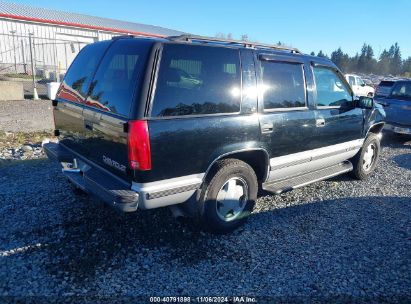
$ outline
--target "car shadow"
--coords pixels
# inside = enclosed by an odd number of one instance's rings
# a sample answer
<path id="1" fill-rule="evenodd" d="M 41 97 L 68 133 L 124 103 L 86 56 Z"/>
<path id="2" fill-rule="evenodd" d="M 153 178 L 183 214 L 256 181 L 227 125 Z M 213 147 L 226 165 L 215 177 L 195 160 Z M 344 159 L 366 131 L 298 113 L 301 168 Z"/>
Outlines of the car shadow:
<path id="1" fill-rule="evenodd" d="M 252 214 L 246 225 L 229 235 L 214 235 L 202 232 L 191 220 L 178 221 L 171 217 L 167 209 L 143 211 L 132 214 L 119 214 L 98 202 L 85 200 L 81 208 L 73 214 L 62 214 L 61 232 L 58 239 L 49 243 L 45 249 L 49 257 L 46 269 L 50 275 L 57 275 L 62 272 L 71 274 L 74 281 L 81 284 L 86 279 L 96 276 L 97 272 L 103 273 L 122 268 L 131 261 L 136 265 L 135 271 L 142 276 L 150 272 L 157 271 L 172 264 L 176 267 L 194 267 L 206 261 L 212 264 L 219 264 L 223 256 L 225 263 L 234 263 L 248 269 L 252 262 L 252 256 L 260 254 L 258 246 L 254 248 L 247 245 L 249 238 L 257 238 L 250 243 L 257 244 L 269 242 L 264 249 L 268 255 L 275 255 L 277 248 L 284 248 L 283 242 L 297 241 L 305 243 L 298 246 L 302 252 L 309 251 L 316 247 L 316 255 L 322 256 L 328 264 L 333 265 L 339 257 L 366 251 L 375 243 L 389 242 L 391 236 L 386 233 L 393 227 L 385 227 L 387 223 L 380 219 L 382 213 L 387 212 L 392 208 L 410 209 L 410 197 L 362 197 L 360 198 L 346 198 L 317 202 Z M 409 231 L 403 231 L 402 237 L 405 243 L 410 237 Z M 368 259 L 380 259 L 380 253 L 374 252 Z M 289 262 L 283 260 L 284 266 Z"/>
<path id="2" fill-rule="evenodd" d="M 382 147 L 399 148 L 406 148 L 411 149 L 411 136 L 402 135 L 394 134 L 395 133 L 385 131 L 382 138 L 381 145 Z"/>
<path id="3" fill-rule="evenodd" d="M 410 170 L 411 170 L 411 153 L 407 153 L 409 154 L 396 155 L 398 156 L 393 157 L 393 161 L 400 167 Z"/>

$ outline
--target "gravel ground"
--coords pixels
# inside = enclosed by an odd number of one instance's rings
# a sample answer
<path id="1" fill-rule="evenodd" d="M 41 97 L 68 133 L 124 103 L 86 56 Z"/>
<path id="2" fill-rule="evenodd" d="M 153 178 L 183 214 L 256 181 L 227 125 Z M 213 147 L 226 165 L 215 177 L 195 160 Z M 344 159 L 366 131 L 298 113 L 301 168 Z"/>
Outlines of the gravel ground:
<path id="1" fill-rule="evenodd" d="M 203 233 L 188 220 L 178 221 L 171 217 L 168 208 L 121 215 L 99 202 L 84 196 L 74 195 L 57 165 L 45 159 L 23 161 L 0 169 L 0 294 L 6 301 L 18 296 L 26 300 L 87 301 L 95 302 L 127 299 L 133 302 L 148 302 L 148 296 L 178 296 L 182 295 L 225 296 L 245 295 L 269 297 L 259 299 L 259 303 L 271 299 L 289 302 L 332 301 L 411 302 L 411 141 L 385 137 L 381 162 L 373 176 L 363 183 L 344 176 L 318 183 L 278 196 L 267 195 L 259 198 L 255 211 L 245 226 L 229 235 L 219 236 Z"/>
<path id="2" fill-rule="evenodd" d="M 36 101 L 32 100 L 23 100 L 19 101 L 0 101 L 0 130 L 8 132 L 26 132 L 29 130 L 33 132 L 54 130 L 54 123 L 52 113 L 52 108 L 51 101 L 47 100 L 40 100 Z"/>

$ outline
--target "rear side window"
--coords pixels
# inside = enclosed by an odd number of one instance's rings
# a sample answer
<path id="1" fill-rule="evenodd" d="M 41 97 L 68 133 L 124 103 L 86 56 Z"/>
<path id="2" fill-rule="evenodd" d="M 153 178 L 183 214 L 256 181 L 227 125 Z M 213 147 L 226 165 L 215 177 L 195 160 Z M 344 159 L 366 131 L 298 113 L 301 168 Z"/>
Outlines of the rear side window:
<path id="1" fill-rule="evenodd" d="M 298 63 L 290 63 L 271 61 L 261 61 L 262 74 L 264 98 L 264 109 L 275 109 L 288 108 L 305 107 L 306 103 L 305 82 L 303 71 L 303 65 Z"/>
<path id="2" fill-rule="evenodd" d="M 90 86 L 90 94 L 86 102 L 87 105 L 106 111 L 124 116 L 129 116 L 135 93 L 140 87 L 145 69 L 146 61 L 152 42 L 147 40 L 133 39 L 119 39 L 110 47 L 103 59 Z"/>
<path id="3" fill-rule="evenodd" d="M 71 65 L 63 81 L 62 87 L 59 92 L 58 97 L 74 102 L 83 102 L 87 95 L 89 87 L 97 67 L 97 66 L 110 43 L 110 41 L 106 41 L 88 45 L 82 49 Z"/>
<path id="4" fill-rule="evenodd" d="M 351 86 L 355 85 L 355 78 L 352 76 L 350 76 L 348 77 L 349 83 Z"/>
<path id="5" fill-rule="evenodd" d="M 391 93 L 390 97 L 399 99 L 404 100 L 411 100 L 411 82 L 404 82 L 402 83 L 397 83 L 394 87 Z"/>
<path id="6" fill-rule="evenodd" d="M 328 107 L 336 107 L 345 105 L 352 104 L 352 97 L 349 90 L 345 84 L 339 76 L 335 71 L 329 68 L 317 67 L 313 67 L 314 74 L 316 86 L 317 96 L 317 106 Z"/>
<path id="7" fill-rule="evenodd" d="M 170 44 L 164 46 L 151 113 L 151 117 L 159 117 L 193 115 L 213 114 L 224 113 L 235 113 L 240 111 L 241 91 L 239 52 L 238 50 L 216 47 L 185 45 L 178 45 Z"/>

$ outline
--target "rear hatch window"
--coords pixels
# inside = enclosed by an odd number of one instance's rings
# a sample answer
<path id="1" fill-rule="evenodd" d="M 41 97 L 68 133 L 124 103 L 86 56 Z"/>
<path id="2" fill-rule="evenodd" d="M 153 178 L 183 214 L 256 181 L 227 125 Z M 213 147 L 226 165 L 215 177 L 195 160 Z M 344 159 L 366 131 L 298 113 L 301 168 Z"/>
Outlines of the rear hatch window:
<path id="1" fill-rule="evenodd" d="M 375 98 L 376 97 L 384 97 L 388 96 L 391 90 L 391 89 L 395 82 L 393 81 L 381 81 L 376 90 Z"/>
<path id="2" fill-rule="evenodd" d="M 145 73 L 147 58 L 155 41 L 148 39 L 128 39 L 127 38 L 89 45 L 78 56 L 70 68 L 59 93 L 57 106 L 54 111 L 55 116 L 56 128 L 60 130 L 60 142 L 82 156 L 102 166 L 116 174 L 126 176 L 128 163 L 127 135 L 124 126 L 132 116 L 133 109 L 140 93 Z"/>
<path id="3" fill-rule="evenodd" d="M 85 104 L 108 112 L 126 117 L 130 117 L 131 106 L 135 96 L 135 92 L 139 91 L 145 69 L 146 61 L 150 48 L 147 46 L 153 42 L 149 41 L 139 41 L 136 44 L 136 39 L 120 39 L 113 44 L 107 52 L 100 64 L 90 86 L 88 97 Z"/>
<path id="4" fill-rule="evenodd" d="M 112 41 L 106 41 L 102 42 L 94 43 L 83 48 L 71 65 L 65 76 L 62 84 L 56 97 L 73 102 L 82 103 L 87 96 L 88 90 L 97 67 L 100 61 L 111 42 Z"/>

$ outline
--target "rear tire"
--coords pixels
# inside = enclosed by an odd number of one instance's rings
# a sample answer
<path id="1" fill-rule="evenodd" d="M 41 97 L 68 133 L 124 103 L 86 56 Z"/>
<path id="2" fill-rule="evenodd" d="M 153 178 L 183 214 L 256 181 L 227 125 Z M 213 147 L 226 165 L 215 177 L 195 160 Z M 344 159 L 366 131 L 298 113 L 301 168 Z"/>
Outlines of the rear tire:
<path id="1" fill-rule="evenodd" d="M 253 169 L 245 162 L 235 159 L 226 159 L 219 162 L 214 166 L 201 190 L 200 197 L 198 203 L 198 213 L 201 223 L 206 230 L 215 233 L 227 233 L 232 231 L 244 224 L 254 207 L 257 198 L 258 186 L 257 178 Z"/>
<path id="2" fill-rule="evenodd" d="M 363 146 L 357 154 L 351 161 L 353 165 L 353 170 L 350 175 L 359 180 L 364 180 L 368 178 L 373 172 L 375 168 L 378 163 L 380 152 L 381 147 L 380 146 L 380 140 L 377 134 L 369 133 L 369 134 L 364 142 Z"/>

